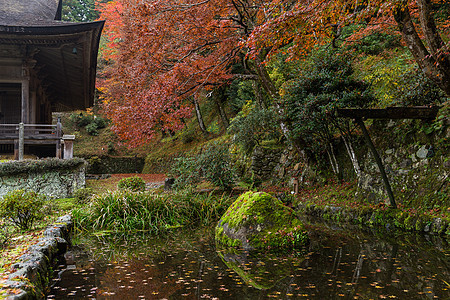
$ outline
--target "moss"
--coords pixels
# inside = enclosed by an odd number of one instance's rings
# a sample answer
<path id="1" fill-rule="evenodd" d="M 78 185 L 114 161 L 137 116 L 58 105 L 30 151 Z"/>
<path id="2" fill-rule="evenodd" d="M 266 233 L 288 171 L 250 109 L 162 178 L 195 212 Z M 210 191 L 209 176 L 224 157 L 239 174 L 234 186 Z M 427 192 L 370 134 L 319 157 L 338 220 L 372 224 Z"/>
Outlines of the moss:
<path id="1" fill-rule="evenodd" d="M 13 161 L 0 164 L 0 176 L 15 175 L 15 174 L 40 173 L 53 170 L 62 170 L 75 169 L 87 164 L 86 161 L 80 158 L 76 158 L 64 160 L 60 159 L 52 158 L 48 158 L 50 159 L 36 160 Z"/>
<path id="2" fill-rule="evenodd" d="M 242 246 L 250 248 L 264 248 L 269 249 L 302 247 L 308 239 L 306 234 L 303 230 L 303 225 L 297 218 L 293 210 L 283 205 L 282 202 L 266 193 L 261 193 L 247 192 L 239 197 L 228 209 L 222 217 L 216 229 L 216 242 L 222 245 L 234 247 L 237 246 Z"/>
<path id="3" fill-rule="evenodd" d="M 407 216 L 404 221 L 404 228 L 409 231 L 413 231 L 415 230 L 415 226 L 417 221 L 417 217 L 414 215 L 411 214 Z"/>

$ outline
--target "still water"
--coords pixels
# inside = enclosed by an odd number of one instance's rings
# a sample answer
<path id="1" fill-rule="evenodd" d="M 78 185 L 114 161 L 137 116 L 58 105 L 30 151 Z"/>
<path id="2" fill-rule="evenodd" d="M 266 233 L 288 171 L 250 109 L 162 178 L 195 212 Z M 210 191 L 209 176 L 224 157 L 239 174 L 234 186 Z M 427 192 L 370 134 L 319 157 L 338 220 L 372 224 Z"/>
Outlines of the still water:
<path id="1" fill-rule="evenodd" d="M 395 235 L 384 232 L 369 232 L 354 228 L 341 228 L 322 224 L 307 226 L 312 242 L 300 252 L 278 253 L 250 253 L 241 251 L 217 250 L 212 229 L 206 228 L 195 231 L 181 230 L 161 238 L 145 235 L 87 235 L 75 238 L 73 251 L 67 255 L 67 264 L 54 271 L 57 278 L 46 299 L 267 299 L 271 298 L 288 299 L 450 299 L 450 249 L 446 240 L 436 237 L 402 233 Z"/>

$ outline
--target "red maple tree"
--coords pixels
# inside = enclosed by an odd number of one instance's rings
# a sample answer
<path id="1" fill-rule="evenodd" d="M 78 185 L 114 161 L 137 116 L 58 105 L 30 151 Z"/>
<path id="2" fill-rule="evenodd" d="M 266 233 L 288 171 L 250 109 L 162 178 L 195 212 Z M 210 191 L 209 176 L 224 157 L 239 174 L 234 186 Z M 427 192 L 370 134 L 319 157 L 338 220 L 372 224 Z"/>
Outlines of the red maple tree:
<path id="1" fill-rule="evenodd" d="M 101 5 L 101 18 L 107 20 L 106 33 L 109 50 L 104 53 L 110 64 L 105 70 L 100 86 L 104 96 L 104 108 L 120 137 L 133 147 L 153 138 L 159 131 L 176 131 L 184 126 L 183 120 L 190 116 L 204 92 L 215 88 L 236 77 L 257 80 L 273 100 L 276 107 L 279 94 L 267 71 L 265 63 L 276 53 L 281 51 L 289 54 L 289 59 L 297 59 L 305 55 L 318 45 L 325 44 L 338 45 L 340 40 L 351 42 L 373 31 L 384 31 L 401 33 L 406 44 L 424 73 L 450 95 L 450 54 L 442 36 L 448 32 L 450 22 L 434 15 L 435 8 L 448 4 L 449 0 L 420 0 L 414 1 L 398 0 L 382 1 L 340 0 L 336 1 L 314 0 L 299 1 L 291 0 L 252 1 L 248 0 L 147 0 L 115 0 Z M 237 61 L 242 65 L 244 72 L 240 74 L 232 74 L 229 67 Z M 357 30 L 349 36 L 343 37 L 342 30 L 349 25 L 356 26 Z M 287 130 L 280 124 L 283 131 Z"/>

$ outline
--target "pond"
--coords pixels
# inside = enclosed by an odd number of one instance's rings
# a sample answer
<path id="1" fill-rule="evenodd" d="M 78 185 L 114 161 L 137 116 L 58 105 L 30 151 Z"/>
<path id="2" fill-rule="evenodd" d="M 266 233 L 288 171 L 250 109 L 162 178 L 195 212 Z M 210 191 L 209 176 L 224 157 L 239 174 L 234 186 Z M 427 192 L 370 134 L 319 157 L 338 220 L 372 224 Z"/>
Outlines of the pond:
<path id="1" fill-rule="evenodd" d="M 446 240 L 438 237 L 402 233 L 395 235 L 384 232 L 369 232 L 354 228 L 340 228 L 325 224 L 307 225 L 312 242 L 300 252 L 280 253 L 231 251 L 217 250 L 214 241 L 213 229 L 181 230 L 161 238 L 144 235 L 87 235 L 76 237 L 74 249 L 66 255 L 68 265 L 60 266 L 55 272 L 54 284 L 46 299 L 266 299 L 270 298 L 289 299 L 450 299 L 450 250 Z"/>

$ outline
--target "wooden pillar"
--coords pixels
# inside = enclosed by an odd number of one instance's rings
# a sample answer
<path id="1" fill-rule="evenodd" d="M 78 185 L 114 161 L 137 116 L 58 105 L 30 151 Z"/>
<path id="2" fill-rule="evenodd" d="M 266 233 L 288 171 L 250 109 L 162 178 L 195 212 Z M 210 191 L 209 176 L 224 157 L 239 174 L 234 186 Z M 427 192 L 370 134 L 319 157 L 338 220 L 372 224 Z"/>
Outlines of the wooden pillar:
<path id="1" fill-rule="evenodd" d="M 24 124 L 21 122 L 19 125 L 19 137 L 18 154 L 18 160 L 21 161 L 24 159 Z"/>
<path id="2" fill-rule="evenodd" d="M 38 123 L 36 117 L 38 113 L 37 110 L 37 95 L 36 91 L 33 91 L 30 93 L 31 95 L 30 109 L 29 116 L 29 123 L 33 124 L 37 124 Z"/>
<path id="3" fill-rule="evenodd" d="M 29 117 L 29 100 L 30 96 L 29 89 L 29 79 L 27 78 L 28 79 L 23 79 L 21 84 L 22 88 L 21 95 L 22 93 L 21 104 L 21 122 L 25 124 L 28 123 Z"/>
<path id="4" fill-rule="evenodd" d="M 299 182 L 298 177 L 293 177 L 293 191 L 296 196 L 299 192 Z"/>
<path id="5" fill-rule="evenodd" d="M 57 137 L 56 144 L 56 158 L 57 158 L 61 159 L 62 157 L 61 145 L 62 131 L 61 119 L 59 116 L 57 120 L 56 131 L 56 139 Z"/>
<path id="6" fill-rule="evenodd" d="M 369 148 L 374 156 L 376 162 L 381 174 L 390 202 L 391 203 L 389 203 L 392 208 L 397 208 L 392 190 L 387 176 L 381 159 L 370 137 L 362 119 L 358 118 L 354 120 L 356 121 L 362 131 L 364 137 Z"/>
<path id="7" fill-rule="evenodd" d="M 19 140 L 14 140 L 14 160 L 19 160 Z"/>
<path id="8" fill-rule="evenodd" d="M 75 135 L 63 135 L 63 144 L 64 146 L 63 159 L 69 159 L 73 158 L 73 144 L 75 137 Z"/>

